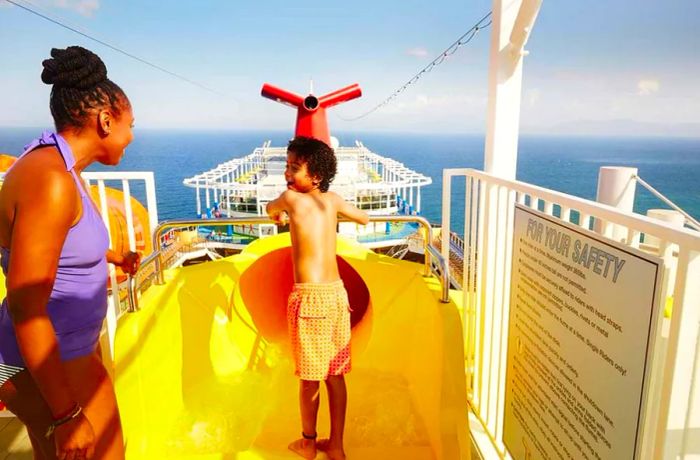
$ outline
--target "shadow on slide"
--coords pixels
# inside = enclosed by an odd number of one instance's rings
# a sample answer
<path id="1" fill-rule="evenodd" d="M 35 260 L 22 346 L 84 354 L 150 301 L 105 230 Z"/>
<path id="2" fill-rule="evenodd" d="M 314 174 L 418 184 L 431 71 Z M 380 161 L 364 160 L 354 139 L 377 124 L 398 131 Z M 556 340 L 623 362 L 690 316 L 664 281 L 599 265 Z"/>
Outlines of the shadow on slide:
<path id="1" fill-rule="evenodd" d="M 231 459 L 297 459 L 285 446 L 299 435 L 298 382 L 293 374 L 286 329 L 286 299 L 292 287 L 292 267 L 288 233 L 254 242 L 242 254 L 205 264 L 167 271 L 165 285 L 150 287 L 141 300 L 142 310 L 120 318 L 115 342 L 116 388 L 129 459 L 192 458 Z M 440 285 L 435 279 L 421 276 L 422 266 L 381 256 L 347 241 L 338 241 L 339 266 L 353 309 L 352 371 L 348 376 L 348 409 L 346 423 L 346 448 L 349 459 L 469 459 L 469 452 L 462 330 L 456 305 L 439 303 Z M 327 395 L 323 394 L 318 429 L 321 437 L 328 435 Z"/>

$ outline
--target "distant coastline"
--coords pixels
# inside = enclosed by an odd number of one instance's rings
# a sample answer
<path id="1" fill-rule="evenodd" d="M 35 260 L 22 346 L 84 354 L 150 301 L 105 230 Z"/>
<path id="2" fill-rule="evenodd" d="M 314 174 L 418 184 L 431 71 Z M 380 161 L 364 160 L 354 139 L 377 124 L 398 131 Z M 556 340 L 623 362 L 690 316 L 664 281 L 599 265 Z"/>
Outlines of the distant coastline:
<path id="1" fill-rule="evenodd" d="M 524 127 L 521 131 L 525 134 L 548 135 L 571 135 L 617 137 L 665 137 L 700 138 L 700 123 L 674 123 L 642 122 L 624 119 L 615 119 L 604 121 L 583 120 L 572 122 L 561 123 L 548 128 L 530 128 Z"/>

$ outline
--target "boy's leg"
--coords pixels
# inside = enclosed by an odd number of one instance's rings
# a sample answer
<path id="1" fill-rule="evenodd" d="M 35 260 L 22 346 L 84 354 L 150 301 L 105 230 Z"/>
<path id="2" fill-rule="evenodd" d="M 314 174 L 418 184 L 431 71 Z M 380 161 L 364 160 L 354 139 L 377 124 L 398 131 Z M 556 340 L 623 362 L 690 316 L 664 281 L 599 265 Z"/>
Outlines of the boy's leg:
<path id="1" fill-rule="evenodd" d="M 330 438 L 327 440 L 320 441 L 318 447 L 322 450 L 326 452 L 330 459 L 345 459 L 343 440 L 344 428 L 347 404 L 347 393 L 345 381 L 343 375 L 332 375 L 327 378 L 326 383 L 328 394 L 330 414 L 330 421 L 331 427 Z"/>
<path id="2" fill-rule="evenodd" d="M 300 408 L 302 423 L 302 437 L 289 445 L 289 449 L 306 459 L 313 459 L 316 455 L 316 431 L 317 415 L 320 401 L 319 382 L 317 381 L 300 380 L 299 399 L 300 397 Z"/>
<path id="3" fill-rule="evenodd" d="M 303 433 L 308 436 L 312 436 L 316 434 L 317 417 L 320 400 L 320 395 L 319 382 L 317 381 L 300 380 L 300 408 L 301 412 Z"/>

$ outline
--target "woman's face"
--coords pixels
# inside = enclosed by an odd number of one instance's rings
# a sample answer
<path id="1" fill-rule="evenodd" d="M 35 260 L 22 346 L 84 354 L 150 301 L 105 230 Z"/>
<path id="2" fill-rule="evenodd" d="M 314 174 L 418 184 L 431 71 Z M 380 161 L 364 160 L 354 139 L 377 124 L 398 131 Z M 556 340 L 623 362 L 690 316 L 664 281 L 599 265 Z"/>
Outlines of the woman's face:
<path id="1" fill-rule="evenodd" d="M 108 129 L 105 130 L 107 135 L 103 138 L 103 143 L 105 151 L 105 155 L 98 160 L 103 164 L 112 165 L 117 165 L 120 161 L 124 154 L 126 147 L 130 144 L 133 139 L 133 134 L 132 130 L 134 121 L 134 117 L 130 105 L 122 109 L 119 116 L 111 118 Z"/>

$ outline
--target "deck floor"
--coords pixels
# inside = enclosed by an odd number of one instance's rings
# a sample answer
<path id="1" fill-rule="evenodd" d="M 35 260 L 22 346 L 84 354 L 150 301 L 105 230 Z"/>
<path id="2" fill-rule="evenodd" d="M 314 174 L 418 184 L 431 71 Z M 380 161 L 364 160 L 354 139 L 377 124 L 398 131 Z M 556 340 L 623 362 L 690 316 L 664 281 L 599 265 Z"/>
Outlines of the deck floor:
<path id="1" fill-rule="evenodd" d="M 0 417 L 0 460 L 29 460 L 33 459 L 31 444 L 25 427 L 16 417 Z"/>
<path id="2" fill-rule="evenodd" d="M 14 417 L 0 417 L 0 460 L 33 460 L 31 444 L 24 425 Z M 478 460 L 481 458 L 472 440 L 471 449 L 471 460 Z"/>

